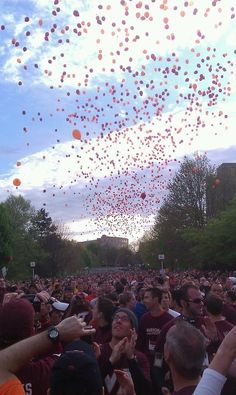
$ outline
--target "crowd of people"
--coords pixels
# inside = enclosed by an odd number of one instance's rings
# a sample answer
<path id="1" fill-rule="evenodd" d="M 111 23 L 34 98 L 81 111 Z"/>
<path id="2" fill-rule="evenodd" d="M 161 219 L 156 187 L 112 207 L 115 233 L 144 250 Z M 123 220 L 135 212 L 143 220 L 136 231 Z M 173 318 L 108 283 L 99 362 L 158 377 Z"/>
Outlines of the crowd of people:
<path id="1" fill-rule="evenodd" d="M 231 395 L 236 394 L 236 273 L 230 273 L 194 271 L 160 273 L 154 270 L 147 271 L 122 271 L 80 275 L 64 278 L 44 279 L 36 278 L 32 281 L 10 282 L 0 277 L 0 395 L 48 395 L 50 390 L 51 395 L 171 395 Z"/>

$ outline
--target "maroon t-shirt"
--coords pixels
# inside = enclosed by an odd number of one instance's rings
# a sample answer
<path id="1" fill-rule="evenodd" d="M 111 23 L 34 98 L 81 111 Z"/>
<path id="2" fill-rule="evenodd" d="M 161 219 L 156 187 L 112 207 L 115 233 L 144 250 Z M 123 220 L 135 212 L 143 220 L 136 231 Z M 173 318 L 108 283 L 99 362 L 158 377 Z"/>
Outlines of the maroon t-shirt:
<path id="1" fill-rule="evenodd" d="M 150 363 L 153 364 L 155 349 L 157 338 L 161 331 L 164 326 L 169 322 L 173 320 L 173 316 L 171 316 L 168 312 L 164 311 L 160 316 L 155 317 L 149 312 L 145 313 L 141 318 L 139 327 L 137 343 L 136 347 L 140 351 L 144 353 L 148 358 Z"/>
<path id="2" fill-rule="evenodd" d="M 224 304 L 223 307 L 222 315 L 226 318 L 227 321 L 234 325 L 236 325 L 236 311 L 232 305 L 228 304 Z"/>
<path id="3" fill-rule="evenodd" d="M 164 326 L 161 331 L 157 338 L 156 345 L 156 351 L 162 353 L 163 355 L 164 349 L 164 345 L 166 341 L 166 337 L 167 333 L 171 327 L 175 325 L 178 320 L 185 320 L 185 318 L 181 315 L 173 319 L 165 325 Z M 202 325 L 204 324 L 204 320 L 203 317 L 198 317 L 198 318 L 191 320 L 187 321 L 198 329 L 202 331 Z"/>
<path id="4" fill-rule="evenodd" d="M 26 395 L 47 395 L 47 391 L 50 386 L 51 373 L 52 367 L 55 361 L 58 357 L 56 355 L 52 355 L 41 359 L 30 362 L 26 365 L 16 374 L 22 383 L 23 384 Z"/>
<path id="5" fill-rule="evenodd" d="M 210 363 L 213 358 L 213 357 L 221 343 L 224 338 L 233 327 L 233 325 L 226 320 L 222 320 L 220 321 L 216 321 L 215 324 L 216 327 L 219 335 L 219 338 L 220 340 L 213 343 L 210 343 L 207 348 L 208 357 Z"/>
<path id="6" fill-rule="evenodd" d="M 181 389 L 178 391 L 174 391 L 172 395 L 192 395 L 194 392 L 196 388 L 196 386 L 189 386 L 185 387 Z"/>

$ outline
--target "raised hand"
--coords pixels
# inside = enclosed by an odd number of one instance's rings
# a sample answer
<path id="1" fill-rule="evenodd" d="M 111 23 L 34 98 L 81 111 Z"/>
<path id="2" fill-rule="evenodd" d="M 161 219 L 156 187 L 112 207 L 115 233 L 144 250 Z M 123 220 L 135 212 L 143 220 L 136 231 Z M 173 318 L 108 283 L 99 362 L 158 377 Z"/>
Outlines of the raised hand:
<path id="1" fill-rule="evenodd" d="M 137 334 L 135 330 L 133 329 L 132 328 L 130 332 L 131 334 L 129 340 L 127 337 L 127 340 L 125 344 L 125 351 L 124 351 L 128 359 L 130 359 L 134 358 L 135 352 L 135 347 L 137 339 Z"/>
<path id="2" fill-rule="evenodd" d="M 126 344 L 129 338 L 125 337 L 115 345 L 112 351 L 112 353 L 109 359 L 111 363 L 111 364 L 115 364 L 121 357 L 125 352 Z"/>
<path id="3" fill-rule="evenodd" d="M 86 336 L 94 334 L 97 331 L 93 328 L 86 328 L 86 324 L 83 320 L 83 319 L 78 318 L 75 316 L 71 316 L 62 321 L 57 325 L 57 329 L 59 330 L 60 340 L 64 342 L 68 342 L 79 338 L 83 336 Z"/>

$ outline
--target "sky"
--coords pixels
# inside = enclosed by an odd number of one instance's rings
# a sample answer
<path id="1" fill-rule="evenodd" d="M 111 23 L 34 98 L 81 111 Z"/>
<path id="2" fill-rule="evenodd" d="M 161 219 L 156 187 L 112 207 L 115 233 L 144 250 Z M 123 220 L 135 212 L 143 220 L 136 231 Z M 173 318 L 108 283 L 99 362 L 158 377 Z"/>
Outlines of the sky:
<path id="1" fill-rule="evenodd" d="M 212 164 L 217 166 L 224 162 L 236 162 L 236 76 L 236 45 L 235 0 L 148 0 L 144 1 L 132 0 L 0 0 L 0 121 L 0 201 L 5 201 L 11 194 L 29 199 L 36 209 L 45 208 L 53 220 L 63 222 L 68 229 L 70 237 L 80 241 L 95 239 L 104 235 L 128 237 L 130 242 L 137 240 L 150 229 L 167 192 L 167 185 L 184 156 L 207 154 Z"/>

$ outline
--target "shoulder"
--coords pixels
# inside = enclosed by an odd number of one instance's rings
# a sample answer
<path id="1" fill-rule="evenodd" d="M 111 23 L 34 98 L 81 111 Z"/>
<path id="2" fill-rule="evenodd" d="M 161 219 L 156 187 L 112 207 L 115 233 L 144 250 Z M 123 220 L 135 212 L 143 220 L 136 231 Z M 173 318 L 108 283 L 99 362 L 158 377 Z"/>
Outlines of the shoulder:
<path id="1" fill-rule="evenodd" d="M 164 311 L 162 315 L 163 316 L 161 316 L 164 321 L 168 322 L 172 320 L 174 319 L 172 318 L 176 318 L 172 316 L 169 312 L 165 311 Z"/>
<path id="2" fill-rule="evenodd" d="M 150 312 L 147 312 L 143 314 L 140 319 L 140 326 L 144 326 L 147 322 L 149 322 L 152 317 L 151 316 Z"/>

